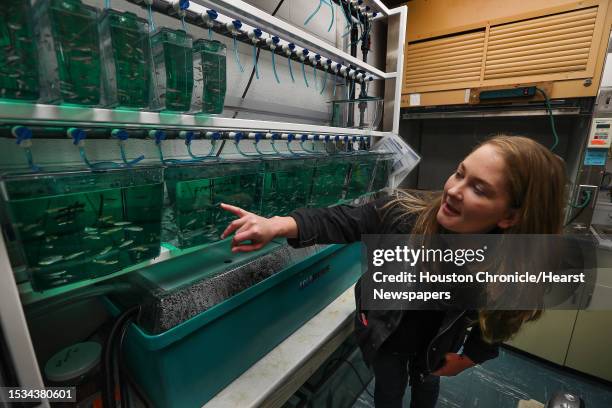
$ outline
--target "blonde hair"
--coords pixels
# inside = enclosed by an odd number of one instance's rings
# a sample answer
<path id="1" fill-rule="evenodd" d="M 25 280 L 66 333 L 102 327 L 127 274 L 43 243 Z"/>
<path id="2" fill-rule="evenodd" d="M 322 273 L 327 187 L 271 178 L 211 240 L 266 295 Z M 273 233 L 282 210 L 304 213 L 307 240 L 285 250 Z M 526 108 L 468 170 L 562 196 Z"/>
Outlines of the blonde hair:
<path id="1" fill-rule="evenodd" d="M 507 186 L 510 199 L 510 206 L 518 212 L 518 223 L 500 232 L 506 234 L 560 234 L 563 228 L 564 194 L 566 180 L 565 165 L 561 159 L 539 143 L 526 137 L 505 135 L 501 134 L 493 137 L 479 144 L 473 151 L 484 145 L 490 145 L 495 147 L 505 162 Z M 396 198 L 387 205 L 400 207 L 406 216 L 416 217 L 412 233 L 426 235 L 444 233 L 444 229 L 437 221 L 437 214 L 441 204 L 443 192 L 431 193 L 424 196 L 398 190 Z M 480 310 L 478 320 L 483 337 L 487 341 L 493 343 L 507 340 L 517 333 L 524 322 L 536 320 L 541 316 L 542 310 L 521 310 L 497 311 Z"/>

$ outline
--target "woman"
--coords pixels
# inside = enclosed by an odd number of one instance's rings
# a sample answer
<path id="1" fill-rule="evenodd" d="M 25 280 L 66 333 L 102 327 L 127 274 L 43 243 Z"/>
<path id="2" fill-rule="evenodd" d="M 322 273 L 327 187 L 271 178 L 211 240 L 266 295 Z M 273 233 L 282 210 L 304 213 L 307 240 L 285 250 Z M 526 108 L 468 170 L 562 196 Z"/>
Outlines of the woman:
<path id="1" fill-rule="evenodd" d="M 232 242 L 232 252 L 241 252 L 259 249 L 276 237 L 286 237 L 292 246 L 306 246 L 318 243 L 347 243 L 360 240 L 361 234 L 427 234 L 450 233 L 474 234 L 489 233 L 556 234 L 562 231 L 563 203 L 565 183 L 565 169 L 561 160 L 544 147 L 531 139 L 501 135 L 483 142 L 466 157 L 446 182 L 442 192 L 425 199 L 403 193 L 392 197 L 380 199 L 359 207 L 343 206 L 319 209 L 300 209 L 285 217 L 264 218 L 224 203 L 222 207 L 238 216 L 223 233 L 224 238 L 235 232 Z M 435 407 L 439 389 L 439 376 L 452 376 L 472 366 L 498 356 L 497 344 L 514 336 L 524 322 L 537 319 L 540 311 L 365 311 L 360 308 L 359 282 L 356 288 L 356 335 L 366 361 L 373 369 L 375 377 L 375 407 L 400 407 L 409 378 L 411 387 L 411 408 Z M 463 346 L 462 355 L 455 354 Z"/>

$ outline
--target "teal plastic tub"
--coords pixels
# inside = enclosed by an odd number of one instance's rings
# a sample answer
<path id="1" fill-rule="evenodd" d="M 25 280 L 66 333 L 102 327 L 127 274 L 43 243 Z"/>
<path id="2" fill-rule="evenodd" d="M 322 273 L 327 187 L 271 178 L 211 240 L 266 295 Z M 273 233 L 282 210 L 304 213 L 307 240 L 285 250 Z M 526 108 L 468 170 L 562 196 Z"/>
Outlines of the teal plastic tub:
<path id="1" fill-rule="evenodd" d="M 281 271 L 227 300 L 161 334 L 149 335 L 136 325 L 130 326 L 124 347 L 124 357 L 132 377 L 140 389 L 155 407 L 172 408 L 199 408 L 352 285 L 361 275 L 361 256 L 360 243 L 349 245 L 333 245 L 325 247 L 319 252 Z"/>

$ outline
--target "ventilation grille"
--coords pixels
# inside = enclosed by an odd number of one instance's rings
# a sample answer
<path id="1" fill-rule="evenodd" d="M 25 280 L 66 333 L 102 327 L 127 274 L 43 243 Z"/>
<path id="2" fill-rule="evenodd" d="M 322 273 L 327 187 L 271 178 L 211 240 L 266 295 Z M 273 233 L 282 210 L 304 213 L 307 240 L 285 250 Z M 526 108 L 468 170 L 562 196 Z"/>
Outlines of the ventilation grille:
<path id="1" fill-rule="evenodd" d="M 411 44 L 406 47 L 406 53 L 405 78 L 404 87 L 409 88 L 472 81 L 479 81 L 481 73 L 485 34 L 484 30 L 478 32 L 458 35 Z"/>
<path id="2" fill-rule="evenodd" d="M 597 14 L 597 7 L 584 9 L 490 28 L 487 51 L 484 80 L 534 75 L 542 75 L 586 70 Z"/>
<path id="3" fill-rule="evenodd" d="M 565 74 L 579 75 L 587 70 L 598 11 L 598 6 L 587 8 L 510 23 L 490 27 L 487 37 L 483 31 L 460 34 L 408 44 L 405 50 L 405 59 L 403 93 L 427 91 L 434 87 L 438 89 L 456 89 L 473 86 L 485 86 L 491 81 L 507 80 L 512 83 L 511 78 L 519 78 L 521 82 L 527 81 L 526 77 L 537 76 L 539 80 L 554 80 Z"/>

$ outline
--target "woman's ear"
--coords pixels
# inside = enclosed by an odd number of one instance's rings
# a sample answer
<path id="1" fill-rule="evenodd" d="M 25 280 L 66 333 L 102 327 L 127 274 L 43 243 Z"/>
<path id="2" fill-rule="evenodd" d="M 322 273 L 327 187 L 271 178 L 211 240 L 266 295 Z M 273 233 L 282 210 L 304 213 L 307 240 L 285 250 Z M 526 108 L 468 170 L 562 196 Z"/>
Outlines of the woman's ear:
<path id="1" fill-rule="evenodd" d="M 506 215 L 502 219 L 498 221 L 497 226 L 502 229 L 506 229 L 511 227 L 517 224 L 520 218 L 518 209 L 514 209 L 512 208 L 507 211 Z"/>

